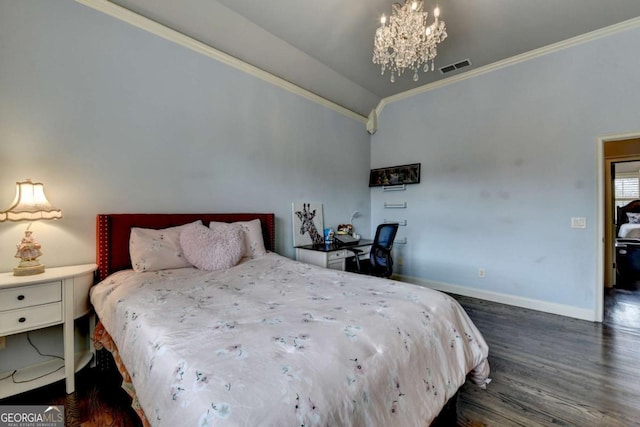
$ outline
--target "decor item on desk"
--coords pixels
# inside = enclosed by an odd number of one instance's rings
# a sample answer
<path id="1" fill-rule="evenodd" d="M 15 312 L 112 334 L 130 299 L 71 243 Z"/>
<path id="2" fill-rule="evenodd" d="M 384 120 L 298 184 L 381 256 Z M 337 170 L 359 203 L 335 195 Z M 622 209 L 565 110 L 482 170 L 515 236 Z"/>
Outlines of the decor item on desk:
<path id="1" fill-rule="evenodd" d="M 419 81 L 418 69 L 422 68 L 424 72 L 429 72 L 429 60 L 432 72 L 434 68 L 434 60 L 437 55 L 437 45 L 447 38 L 445 22 L 439 20 L 440 10 L 436 7 L 433 13 L 435 19 L 431 25 L 427 25 L 428 12 L 423 11 L 424 4 L 422 0 L 405 0 L 404 5 L 397 3 L 393 4 L 388 24 L 384 13 L 381 18 L 381 25 L 376 31 L 374 41 L 373 62 L 381 66 L 381 75 L 389 68 L 391 74 L 390 81 L 394 84 L 396 75 L 401 76 L 406 68 L 413 70 L 413 81 Z"/>
<path id="2" fill-rule="evenodd" d="M 16 194 L 14 200 L 8 209 L 0 213 L 0 222 L 9 221 L 34 221 L 42 219 L 58 219 L 62 217 L 62 211 L 54 207 L 49 203 L 45 195 L 42 183 L 33 183 L 29 178 L 25 181 L 16 183 Z M 13 271 L 15 276 L 23 276 L 44 273 L 45 267 L 37 260 L 42 254 L 40 244 L 36 242 L 30 229 L 30 223 L 25 231 L 25 235 L 17 245 L 17 249 L 15 257 L 21 260 L 18 266 Z"/>
<path id="3" fill-rule="evenodd" d="M 407 184 L 416 184 L 420 182 L 420 163 L 374 169 L 370 170 L 369 187 L 385 186 Z"/>
<path id="4" fill-rule="evenodd" d="M 359 240 L 360 238 L 359 234 L 356 233 L 352 224 L 340 224 L 338 227 L 336 235 L 336 239 L 340 242 L 343 242 L 347 240 L 341 239 L 341 238 L 345 236 L 349 236 L 353 237 L 354 240 Z"/>
<path id="5" fill-rule="evenodd" d="M 293 231 L 294 247 L 310 244 L 322 245 L 324 242 L 324 235 L 317 230 L 323 230 L 323 209 L 321 203 L 295 202 L 292 204 L 293 216 Z"/>
<path id="6" fill-rule="evenodd" d="M 353 231 L 353 225 L 351 224 L 342 224 L 338 225 L 336 234 L 339 235 L 351 235 Z"/>
<path id="7" fill-rule="evenodd" d="M 324 231 L 324 242 L 325 244 L 329 243 L 333 243 L 334 238 L 334 234 L 335 234 L 332 228 L 325 228 Z"/>

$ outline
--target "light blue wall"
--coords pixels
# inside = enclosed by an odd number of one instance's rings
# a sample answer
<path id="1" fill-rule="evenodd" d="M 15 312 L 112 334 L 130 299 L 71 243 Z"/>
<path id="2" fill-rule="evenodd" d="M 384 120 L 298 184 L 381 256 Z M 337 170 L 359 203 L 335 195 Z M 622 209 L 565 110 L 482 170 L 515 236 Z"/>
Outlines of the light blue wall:
<path id="1" fill-rule="evenodd" d="M 347 221 L 354 210 L 361 211 L 361 228 L 369 225 L 369 137 L 362 123 L 261 80 L 69 0 L 0 1 L 0 209 L 7 207 L 13 198 L 15 181 L 30 178 L 44 182 L 49 199 L 64 212 L 63 220 L 36 223 L 32 227 L 45 252 L 41 260 L 49 266 L 95 262 L 95 215 L 104 212 L 213 212 L 248 211 L 275 212 L 277 220 L 277 252 L 292 257 L 291 202 L 298 201 L 323 202 L 325 223 L 332 225 Z M 1 223 L 0 228 L 0 271 L 10 271 L 17 263 L 13 256 L 26 224 Z M 14 357 L 10 338 L 7 350 L 0 350 L 0 365 Z M 30 353 L 18 356 L 26 365 Z"/>
<path id="2" fill-rule="evenodd" d="M 325 222 L 332 226 L 347 220 L 355 209 L 360 210 L 362 225 L 369 224 L 369 192 L 367 186 L 369 163 L 369 137 L 363 124 L 285 90 L 69 0 L 21 2 L 2 0 L 0 4 L 0 140 L 1 147 L 0 202 L 8 205 L 13 198 L 14 182 L 28 177 L 42 181 L 52 202 L 64 211 L 62 221 L 39 223 L 33 227 L 45 250 L 42 261 L 49 266 L 95 261 L 94 217 L 98 213 L 112 212 L 239 211 L 267 211 L 277 213 L 278 252 L 293 257 L 291 227 L 291 202 L 305 200 L 324 203 Z M 26 224 L 0 223 L 0 272 L 13 268 L 14 242 L 19 240 Z"/>
<path id="3" fill-rule="evenodd" d="M 397 245 L 397 271 L 406 277 L 592 310 L 595 304 L 596 221 L 596 141 L 599 136 L 640 131 L 640 86 L 637 81 L 639 30 L 610 36 L 387 105 L 381 114 L 378 132 L 369 140 L 363 124 L 251 76 L 190 51 L 69 0 L 0 1 L 0 204 L 12 201 L 14 182 L 28 177 L 45 182 L 49 198 L 65 212 L 59 222 L 40 222 L 33 227 L 44 249 L 43 263 L 52 266 L 95 261 L 94 218 L 100 212 L 269 211 L 277 213 L 277 251 L 292 257 L 291 202 L 305 200 L 324 202 L 325 222 L 331 225 L 346 221 L 356 208 L 363 215 L 355 221 L 359 231 L 387 219 L 408 219 L 398 238 L 408 237 L 407 245 Z M 422 183 L 397 194 L 366 189 L 369 168 L 422 162 Z M 1 223 L 0 228 L 0 271 L 8 271 L 15 265 L 14 248 L 26 224 Z M 35 358 L 21 336 L 9 337 L 8 349 L 0 351 L 0 371 Z M 403 211 L 382 210 L 383 202 L 406 201 L 409 207 Z M 587 230 L 569 229 L 569 218 L 586 216 Z M 56 352 L 60 344 L 50 339 L 43 351 Z M 476 277 L 480 267 L 487 269 L 484 280 Z"/>
<path id="4" fill-rule="evenodd" d="M 379 130 L 372 138 L 372 168 L 418 162 L 422 164 L 421 184 L 407 186 L 406 192 L 384 193 L 378 188 L 371 191 L 372 224 L 388 219 L 407 219 L 407 227 L 400 230 L 399 238 L 408 237 L 407 245 L 396 245 L 397 256 L 403 260 L 397 271 L 409 279 L 463 287 L 474 293 L 492 293 L 589 310 L 596 308 L 596 286 L 603 278 L 596 277 L 597 241 L 597 140 L 600 136 L 640 131 L 639 82 L 640 57 L 634 54 L 640 44 L 640 31 L 636 29 L 583 44 L 456 83 L 387 105 L 379 118 Z M 385 201 L 406 201 L 409 207 L 401 211 L 381 208 Z M 570 217 L 586 217 L 588 228 L 570 229 Z M 486 268 L 486 278 L 478 278 L 478 268 Z"/>

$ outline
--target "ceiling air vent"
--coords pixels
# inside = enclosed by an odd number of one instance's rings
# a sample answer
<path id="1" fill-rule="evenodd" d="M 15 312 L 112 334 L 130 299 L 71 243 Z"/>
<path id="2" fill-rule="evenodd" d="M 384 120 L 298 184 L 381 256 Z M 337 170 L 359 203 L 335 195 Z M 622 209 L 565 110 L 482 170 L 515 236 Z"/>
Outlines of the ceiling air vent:
<path id="1" fill-rule="evenodd" d="M 466 59 L 456 63 L 441 67 L 440 70 L 441 74 L 445 74 L 471 65 L 470 59 Z"/>

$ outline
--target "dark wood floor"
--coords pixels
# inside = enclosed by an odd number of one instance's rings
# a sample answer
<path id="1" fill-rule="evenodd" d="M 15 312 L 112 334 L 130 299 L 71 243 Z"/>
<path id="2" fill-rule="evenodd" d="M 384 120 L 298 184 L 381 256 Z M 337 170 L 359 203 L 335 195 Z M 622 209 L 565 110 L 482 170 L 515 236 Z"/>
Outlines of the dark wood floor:
<path id="1" fill-rule="evenodd" d="M 33 391 L 10 397 L 0 401 L 0 405 L 65 405 L 65 426 L 70 427 L 141 427 L 142 425 L 134 411 L 130 406 L 130 399 L 120 386 L 120 382 L 116 372 L 101 373 L 94 369 L 86 367 L 76 375 L 76 392 L 68 395 L 66 394 L 64 380 Z"/>
<path id="2" fill-rule="evenodd" d="M 467 383 L 461 391 L 458 406 L 458 426 L 640 426 L 640 317 L 624 316 L 622 312 L 632 313 L 628 306 L 640 307 L 640 296 L 629 292 L 624 299 L 625 307 L 616 304 L 616 295 L 606 295 L 607 311 L 605 322 L 599 324 L 462 297 L 457 297 L 489 344 L 492 381 L 485 391 Z"/>
<path id="3" fill-rule="evenodd" d="M 610 326 L 636 333 L 640 332 L 640 283 L 636 283 L 619 288 L 611 288 L 606 291 L 605 296 L 605 310 L 604 323 Z"/>
<path id="4" fill-rule="evenodd" d="M 457 297 L 490 345 L 491 382 L 485 391 L 467 382 L 459 394 L 458 409 L 458 426 L 625 426 L 640 425 L 640 306 L 640 291 L 610 292 L 605 297 L 605 322 L 598 324 L 489 302 L 466 297 Z M 65 404 L 68 426 L 139 426 L 137 418 L 129 408 L 127 396 L 112 379 L 87 369 L 79 374 L 77 392 L 65 397 L 63 382 L 22 395 L 0 400 L 0 404 Z"/>

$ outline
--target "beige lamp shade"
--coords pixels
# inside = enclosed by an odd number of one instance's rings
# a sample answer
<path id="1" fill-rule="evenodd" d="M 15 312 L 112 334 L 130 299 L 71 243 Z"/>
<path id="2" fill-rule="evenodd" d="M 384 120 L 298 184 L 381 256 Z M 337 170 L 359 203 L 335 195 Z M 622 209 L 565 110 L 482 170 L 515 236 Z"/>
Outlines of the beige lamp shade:
<path id="1" fill-rule="evenodd" d="M 45 219 L 57 219 L 62 218 L 62 211 L 52 206 L 47 199 L 44 193 L 44 187 L 42 183 L 33 183 L 29 178 L 25 181 L 16 183 L 16 192 L 14 200 L 9 208 L 0 214 L 0 222 L 7 221 L 19 221 L 26 220 L 31 221 Z"/>
<path id="2" fill-rule="evenodd" d="M 28 179 L 25 181 L 16 183 L 16 192 L 15 197 L 10 207 L 6 210 L 0 213 L 0 222 L 9 221 L 34 221 L 48 219 L 58 219 L 62 217 L 62 211 L 52 206 L 47 199 L 44 193 L 44 187 L 42 183 L 35 183 Z M 31 224 L 29 224 L 22 239 L 16 246 L 17 251 L 15 257 L 21 260 L 18 266 L 14 268 L 14 276 L 23 276 L 43 273 L 46 267 L 37 260 L 42 254 L 41 250 L 41 246 L 32 235 L 34 233 L 29 230 Z"/>

